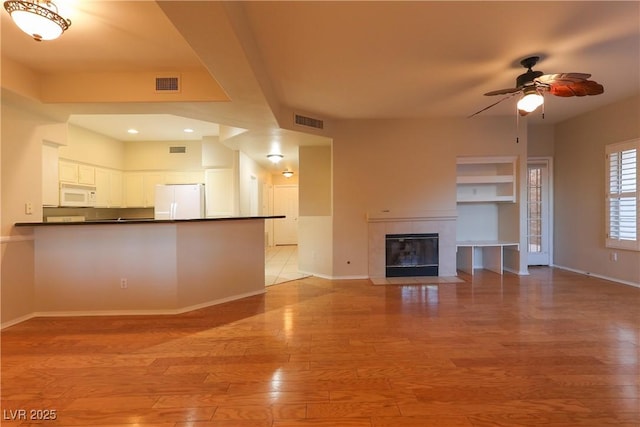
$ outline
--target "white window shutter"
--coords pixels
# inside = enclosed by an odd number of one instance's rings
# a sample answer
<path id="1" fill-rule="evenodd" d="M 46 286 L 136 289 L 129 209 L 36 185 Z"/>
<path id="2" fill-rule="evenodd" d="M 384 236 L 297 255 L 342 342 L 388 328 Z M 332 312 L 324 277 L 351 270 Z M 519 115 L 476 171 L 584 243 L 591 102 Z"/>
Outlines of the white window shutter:
<path id="1" fill-rule="evenodd" d="M 638 154 L 640 150 L 640 143 L 638 140 L 608 145 L 606 149 L 607 153 L 606 165 L 607 169 L 607 214 L 607 246 L 616 248 L 640 250 L 640 243 L 638 238 L 639 220 L 638 209 L 639 205 L 638 183 L 639 179 L 638 170 Z"/>

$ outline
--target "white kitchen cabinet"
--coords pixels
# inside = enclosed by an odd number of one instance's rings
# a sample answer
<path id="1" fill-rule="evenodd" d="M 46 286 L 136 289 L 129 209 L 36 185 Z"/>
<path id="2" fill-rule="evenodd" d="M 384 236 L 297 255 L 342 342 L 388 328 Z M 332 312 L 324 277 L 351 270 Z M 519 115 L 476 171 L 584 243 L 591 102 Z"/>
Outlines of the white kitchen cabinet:
<path id="1" fill-rule="evenodd" d="M 95 167 L 87 165 L 79 164 L 75 162 L 64 160 L 59 160 L 59 181 L 66 183 L 88 185 L 95 185 Z"/>
<path id="2" fill-rule="evenodd" d="M 144 197 L 144 207 L 154 207 L 155 203 L 155 189 L 156 185 L 166 183 L 164 173 L 143 173 Z"/>
<path id="3" fill-rule="evenodd" d="M 124 203 L 126 207 L 154 207 L 155 189 L 156 184 L 165 184 L 165 174 L 161 172 L 128 172 L 123 174 L 124 186 Z"/>
<path id="4" fill-rule="evenodd" d="M 123 202 L 123 173 L 120 171 L 111 170 L 110 173 L 110 196 L 111 206 L 116 207 L 121 207 Z"/>
<path id="5" fill-rule="evenodd" d="M 78 164 L 76 163 L 61 160 L 59 163 L 59 180 L 60 182 L 76 184 L 78 183 Z"/>
<path id="6" fill-rule="evenodd" d="M 502 157 L 458 157 L 457 162 L 457 203 L 478 202 L 516 202 L 516 156 L 504 156 Z"/>
<path id="7" fill-rule="evenodd" d="M 96 207 L 121 207 L 122 203 L 122 172 L 116 170 L 112 170 L 101 168 L 95 168 L 96 203 Z"/>
<path id="8" fill-rule="evenodd" d="M 78 165 L 78 184 L 89 185 L 95 185 L 95 167 L 86 165 Z"/>
<path id="9" fill-rule="evenodd" d="M 142 207 L 144 204 L 144 179 L 142 173 L 124 173 L 123 177 L 124 203 L 124 207 Z"/>

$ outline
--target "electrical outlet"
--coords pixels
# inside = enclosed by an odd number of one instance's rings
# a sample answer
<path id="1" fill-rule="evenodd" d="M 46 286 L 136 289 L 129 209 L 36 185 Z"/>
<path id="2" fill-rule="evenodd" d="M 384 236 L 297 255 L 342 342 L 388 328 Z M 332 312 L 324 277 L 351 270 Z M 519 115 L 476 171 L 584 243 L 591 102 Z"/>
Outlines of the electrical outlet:
<path id="1" fill-rule="evenodd" d="M 121 289 L 127 289 L 128 287 L 128 280 L 125 278 L 121 278 L 120 281 L 120 285 Z"/>
<path id="2" fill-rule="evenodd" d="M 611 261 L 615 261 L 614 262 L 618 261 L 618 253 L 616 252 L 612 252 L 610 255 L 610 256 Z"/>
<path id="3" fill-rule="evenodd" d="M 30 202 L 26 202 L 25 205 L 25 214 L 28 215 L 32 215 L 33 213 L 33 204 Z"/>

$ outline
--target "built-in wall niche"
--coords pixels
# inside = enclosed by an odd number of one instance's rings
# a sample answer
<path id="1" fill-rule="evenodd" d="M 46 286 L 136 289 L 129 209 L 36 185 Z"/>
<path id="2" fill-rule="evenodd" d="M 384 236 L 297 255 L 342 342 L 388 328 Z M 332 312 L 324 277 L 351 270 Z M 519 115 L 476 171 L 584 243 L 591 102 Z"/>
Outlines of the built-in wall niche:
<path id="1" fill-rule="evenodd" d="M 500 273 L 504 270 L 518 271 L 519 235 L 519 208 L 517 200 L 516 156 L 500 156 L 496 157 L 458 157 L 457 162 L 457 208 L 456 237 L 457 269 L 472 274 L 474 269 L 487 269 Z"/>
<path id="2" fill-rule="evenodd" d="M 457 203 L 482 202 L 516 202 L 516 156 L 504 156 L 502 157 L 457 157 Z"/>

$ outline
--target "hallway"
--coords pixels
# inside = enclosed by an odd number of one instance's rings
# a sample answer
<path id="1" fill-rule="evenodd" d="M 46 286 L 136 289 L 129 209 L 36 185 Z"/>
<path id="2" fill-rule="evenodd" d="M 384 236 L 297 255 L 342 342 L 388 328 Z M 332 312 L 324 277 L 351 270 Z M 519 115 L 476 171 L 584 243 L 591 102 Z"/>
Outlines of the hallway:
<path id="1" fill-rule="evenodd" d="M 309 275 L 298 272 L 298 245 L 285 245 L 283 246 L 274 246 L 266 248 L 265 257 L 265 286 L 269 286 L 303 278 Z"/>

